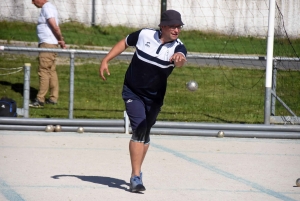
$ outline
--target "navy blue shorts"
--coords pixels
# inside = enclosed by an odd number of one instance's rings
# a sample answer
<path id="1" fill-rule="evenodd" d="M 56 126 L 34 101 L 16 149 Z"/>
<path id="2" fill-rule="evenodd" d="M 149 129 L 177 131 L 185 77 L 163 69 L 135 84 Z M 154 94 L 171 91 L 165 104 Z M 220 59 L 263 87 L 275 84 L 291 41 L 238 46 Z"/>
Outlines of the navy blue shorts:
<path id="1" fill-rule="evenodd" d="M 161 109 L 161 105 L 151 104 L 145 104 L 145 102 L 125 86 L 123 90 L 122 94 L 126 109 L 127 114 L 129 118 L 131 127 L 133 132 L 132 135 L 131 140 L 136 142 L 140 142 L 145 144 L 149 144 L 150 142 L 150 131 L 152 127 L 155 123 L 158 115 Z"/>

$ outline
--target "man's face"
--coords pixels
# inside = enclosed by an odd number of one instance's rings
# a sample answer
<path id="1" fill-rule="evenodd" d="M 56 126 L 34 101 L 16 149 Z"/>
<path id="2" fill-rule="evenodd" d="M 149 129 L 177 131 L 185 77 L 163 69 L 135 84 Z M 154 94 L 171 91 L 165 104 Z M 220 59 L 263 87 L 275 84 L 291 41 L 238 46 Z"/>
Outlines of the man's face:
<path id="1" fill-rule="evenodd" d="M 34 4 L 37 8 L 41 8 L 47 1 L 48 0 L 32 0 L 32 4 Z"/>
<path id="2" fill-rule="evenodd" d="M 164 41 L 167 42 L 172 41 L 177 39 L 179 36 L 180 32 L 182 28 L 182 26 L 180 25 L 172 25 L 168 26 L 162 26 L 161 28 L 163 37 L 168 41 Z"/>

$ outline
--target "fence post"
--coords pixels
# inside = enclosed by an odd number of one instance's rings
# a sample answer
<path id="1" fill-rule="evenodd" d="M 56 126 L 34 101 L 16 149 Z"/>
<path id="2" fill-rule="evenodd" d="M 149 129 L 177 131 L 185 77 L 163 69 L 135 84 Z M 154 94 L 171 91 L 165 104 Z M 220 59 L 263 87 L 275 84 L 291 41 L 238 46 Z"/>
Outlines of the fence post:
<path id="1" fill-rule="evenodd" d="M 95 15 L 96 11 L 95 6 L 95 0 L 92 0 L 92 20 L 91 25 L 94 26 L 95 26 Z"/>
<path id="2" fill-rule="evenodd" d="M 276 94 L 276 90 L 277 74 L 277 61 L 275 58 L 273 61 L 273 70 L 272 85 L 272 93 L 273 91 L 271 98 L 271 115 L 274 116 L 275 116 L 276 104 L 276 98 L 273 94 L 277 95 Z"/>
<path id="3" fill-rule="evenodd" d="M 166 11 L 167 5 L 167 0 L 161 0 L 161 16 L 163 12 Z"/>
<path id="4" fill-rule="evenodd" d="M 24 118 L 28 118 L 29 116 L 29 105 L 30 89 L 30 73 L 31 63 L 25 63 L 24 66 L 24 76 L 23 93 L 23 116 Z"/>
<path id="5" fill-rule="evenodd" d="M 270 124 L 271 104 L 272 81 L 273 55 L 274 39 L 274 35 L 275 7 L 275 0 L 269 0 L 269 7 L 268 26 L 268 33 L 267 52 L 266 72 L 265 91 L 265 101 L 264 120 L 264 124 L 268 125 Z"/>
<path id="6" fill-rule="evenodd" d="M 70 54 L 70 84 L 69 101 L 69 119 L 73 119 L 73 109 L 74 93 L 74 51 L 71 51 Z"/>
<path id="7" fill-rule="evenodd" d="M 124 115 L 125 125 L 125 134 L 129 134 L 129 124 L 130 126 L 129 118 L 126 111 L 124 111 Z"/>

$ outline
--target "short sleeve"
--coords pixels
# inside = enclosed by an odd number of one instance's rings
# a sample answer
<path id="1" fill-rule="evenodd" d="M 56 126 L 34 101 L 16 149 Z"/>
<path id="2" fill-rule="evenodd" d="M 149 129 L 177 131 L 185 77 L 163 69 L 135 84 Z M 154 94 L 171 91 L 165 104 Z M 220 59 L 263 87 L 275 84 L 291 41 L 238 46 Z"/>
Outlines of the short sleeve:
<path id="1" fill-rule="evenodd" d="M 187 51 L 184 45 L 183 44 L 179 44 L 181 45 L 178 45 L 175 49 L 174 53 L 179 52 L 183 53 L 186 57 L 187 53 Z"/>
<path id="2" fill-rule="evenodd" d="M 54 12 L 53 11 L 49 6 L 44 6 L 46 7 L 42 9 L 42 13 L 46 20 L 51 19 L 49 18 L 54 18 L 55 16 Z"/>
<path id="3" fill-rule="evenodd" d="M 126 37 L 126 44 L 129 46 L 136 46 L 141 30 L 134 32 L 130 34 Z"/>

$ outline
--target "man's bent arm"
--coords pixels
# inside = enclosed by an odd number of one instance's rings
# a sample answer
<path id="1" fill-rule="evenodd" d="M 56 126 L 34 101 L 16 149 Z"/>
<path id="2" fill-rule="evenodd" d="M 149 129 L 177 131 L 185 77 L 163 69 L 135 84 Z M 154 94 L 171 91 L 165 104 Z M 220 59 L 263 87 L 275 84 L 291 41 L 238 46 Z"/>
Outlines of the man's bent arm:
<path id="1" fill-rule="evenodd" d="M 125 38 L 123 39 L 116 44 L 104 58 L 102 61 L 103 62 L 108 62 L 123 52 L 128 46 L 126 45 L 126 41 L 125 41 L 126 39 Z"/>
<path id="2" fill-rule="evenodd" d="M 106 80 L 104 73 L 105 72 L 108 74 L 106 75 L 110 75 L 110 73 L 108 67 L 108 62 L 123 52 L 128 46 L 126 44 L 126 39 L 123 39 L 117 43 L 103 59 L 100 66 L 99 70 L 99 74 L 102 79 L 105 80 Z"/>
<path id="3" fill-rule="evenodd" d="M 62 48 L 65 48 L 65 44 L 64 39 L 61 32 L 60 28 L 56 23 L 56 22 L 55 18 L 50 18 L 47 20 L 50 26 L 52 32 L 58 41 L 58 42 Z"/>

